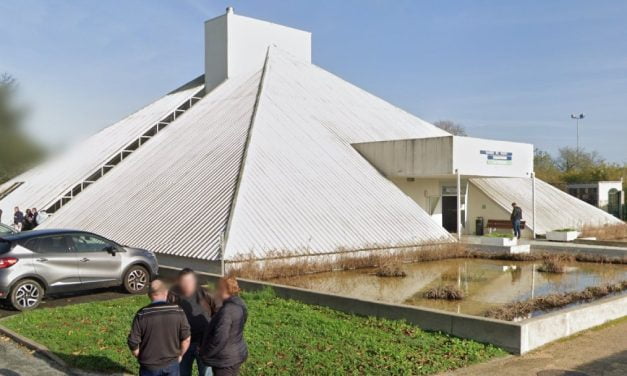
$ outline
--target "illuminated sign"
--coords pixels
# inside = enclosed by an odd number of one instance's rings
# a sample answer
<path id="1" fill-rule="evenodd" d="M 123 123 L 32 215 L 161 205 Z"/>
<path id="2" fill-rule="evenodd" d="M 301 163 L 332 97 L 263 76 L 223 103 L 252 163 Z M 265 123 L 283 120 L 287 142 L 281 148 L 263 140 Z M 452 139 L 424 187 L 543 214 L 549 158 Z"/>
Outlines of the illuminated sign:
<path id="1" fill-rule="evenodd" d="M 487 164 L 500 165 L 511 165 L 512 161 L 513 153 L 511 152 L 494 151 L 484 150 L 480 150 L 480 154 L 487 156 Z"/>

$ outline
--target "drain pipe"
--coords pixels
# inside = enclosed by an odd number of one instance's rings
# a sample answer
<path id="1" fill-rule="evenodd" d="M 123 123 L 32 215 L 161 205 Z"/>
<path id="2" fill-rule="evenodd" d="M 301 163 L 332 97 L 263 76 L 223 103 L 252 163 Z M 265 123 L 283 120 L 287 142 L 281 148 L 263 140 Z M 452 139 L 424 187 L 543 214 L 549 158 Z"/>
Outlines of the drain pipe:
<path id="1" fill-rule="evenodd" d="M 532 221 L 533 225 L 532 230 L 532 239 L 536 239 L 536 183 L 535 172 L 531 172 L 532 188 Z"/>
<path id="2" fill-rule="evenodd" d="M 223 231 L 220 235 L 220 263 L 221 261 L 220 269 L 220 273 L 222 277 L 225 277 L 225 264 L 224 255 L 225 235 Z"/>
<path id="3" fill-rule="evenodd" d="M 457 235 L 458 241 L 461 241 L 461 187 L 461 178 L 459 168 L 454 171 L 456 172 L 457 188 L 457 219 L 456 217 L 457 223 Z"/>

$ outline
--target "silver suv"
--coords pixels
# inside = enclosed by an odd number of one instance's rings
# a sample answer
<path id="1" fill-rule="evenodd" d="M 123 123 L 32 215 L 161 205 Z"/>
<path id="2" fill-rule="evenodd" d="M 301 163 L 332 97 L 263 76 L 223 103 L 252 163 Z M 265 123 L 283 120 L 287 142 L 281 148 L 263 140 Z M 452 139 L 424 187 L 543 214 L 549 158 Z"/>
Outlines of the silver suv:
<path id="1" fill-rule="evenodd" d="M 27 310 L 37 308 L 45 295 L 64 292 L 70 292 L 112 286 L 122 286 L 131 294 L 147 292 L 149 281 L 157 276 L 158 266 L 156 256 L 150 251 L 122 246 L 101 236 L 86 232 L 69 230 L 35 230 L 9 235 L 0 235 L 0 299 L 6 299 L 16 310 Z"/>

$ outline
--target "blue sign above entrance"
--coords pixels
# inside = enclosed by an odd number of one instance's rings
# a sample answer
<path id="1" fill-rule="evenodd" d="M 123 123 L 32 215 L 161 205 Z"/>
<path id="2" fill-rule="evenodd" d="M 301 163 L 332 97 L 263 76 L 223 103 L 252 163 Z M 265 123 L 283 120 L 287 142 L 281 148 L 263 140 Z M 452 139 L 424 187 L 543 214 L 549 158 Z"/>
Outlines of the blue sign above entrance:
<path id="1" fill-rule="evenodd" d="M 510 165 L 512 164 L 513 153 L 511 152 L 493 151 L 485 150 L 481 150 L 479 153 L 487 156 L 487 164 Z"/>

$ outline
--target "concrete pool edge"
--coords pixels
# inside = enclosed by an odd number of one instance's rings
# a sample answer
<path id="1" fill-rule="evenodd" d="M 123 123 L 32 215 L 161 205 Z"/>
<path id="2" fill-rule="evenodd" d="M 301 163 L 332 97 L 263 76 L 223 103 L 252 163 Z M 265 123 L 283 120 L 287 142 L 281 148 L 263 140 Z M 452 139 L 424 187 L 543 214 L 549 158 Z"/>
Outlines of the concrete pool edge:
<path id="1" fill-rule="evenodd" d="M 627 312 L 627 295 L 609 297 L 516 322 L 500 320 L 408 305 L 387 303 L 260 281 L 238 278 L 241 287 L 246 291 L 258 291 L 271 287 L 279 297 L 298 301 L 302 303 L 321 306 L 352 314 L 396 320 L 404 320 L 428 331 L 438 331 L 458 337 L 496 345 L 512 353 L 520 355 L 554 341 L 625 316 Z M 215 282 L 221 276 L 214 274 L 197 272 L 206 281 Z M 161 275 L 175 274 L 179 269 L 168 267 L 161 267 L 161 271 L 169 271 Z"/>
<path id="2" fill-rule="evenodd" d="M 622 295 L 607 297 L 590 302 L 562 309 L 539 316 L 527 319 L 520 322 L 522 331 L 521 336 L 521 349 L 520 353 L 525 353 L 549 343 L 595 327 L 623 317 L 627 314 L 627 295 L 623 294 Z"/>

